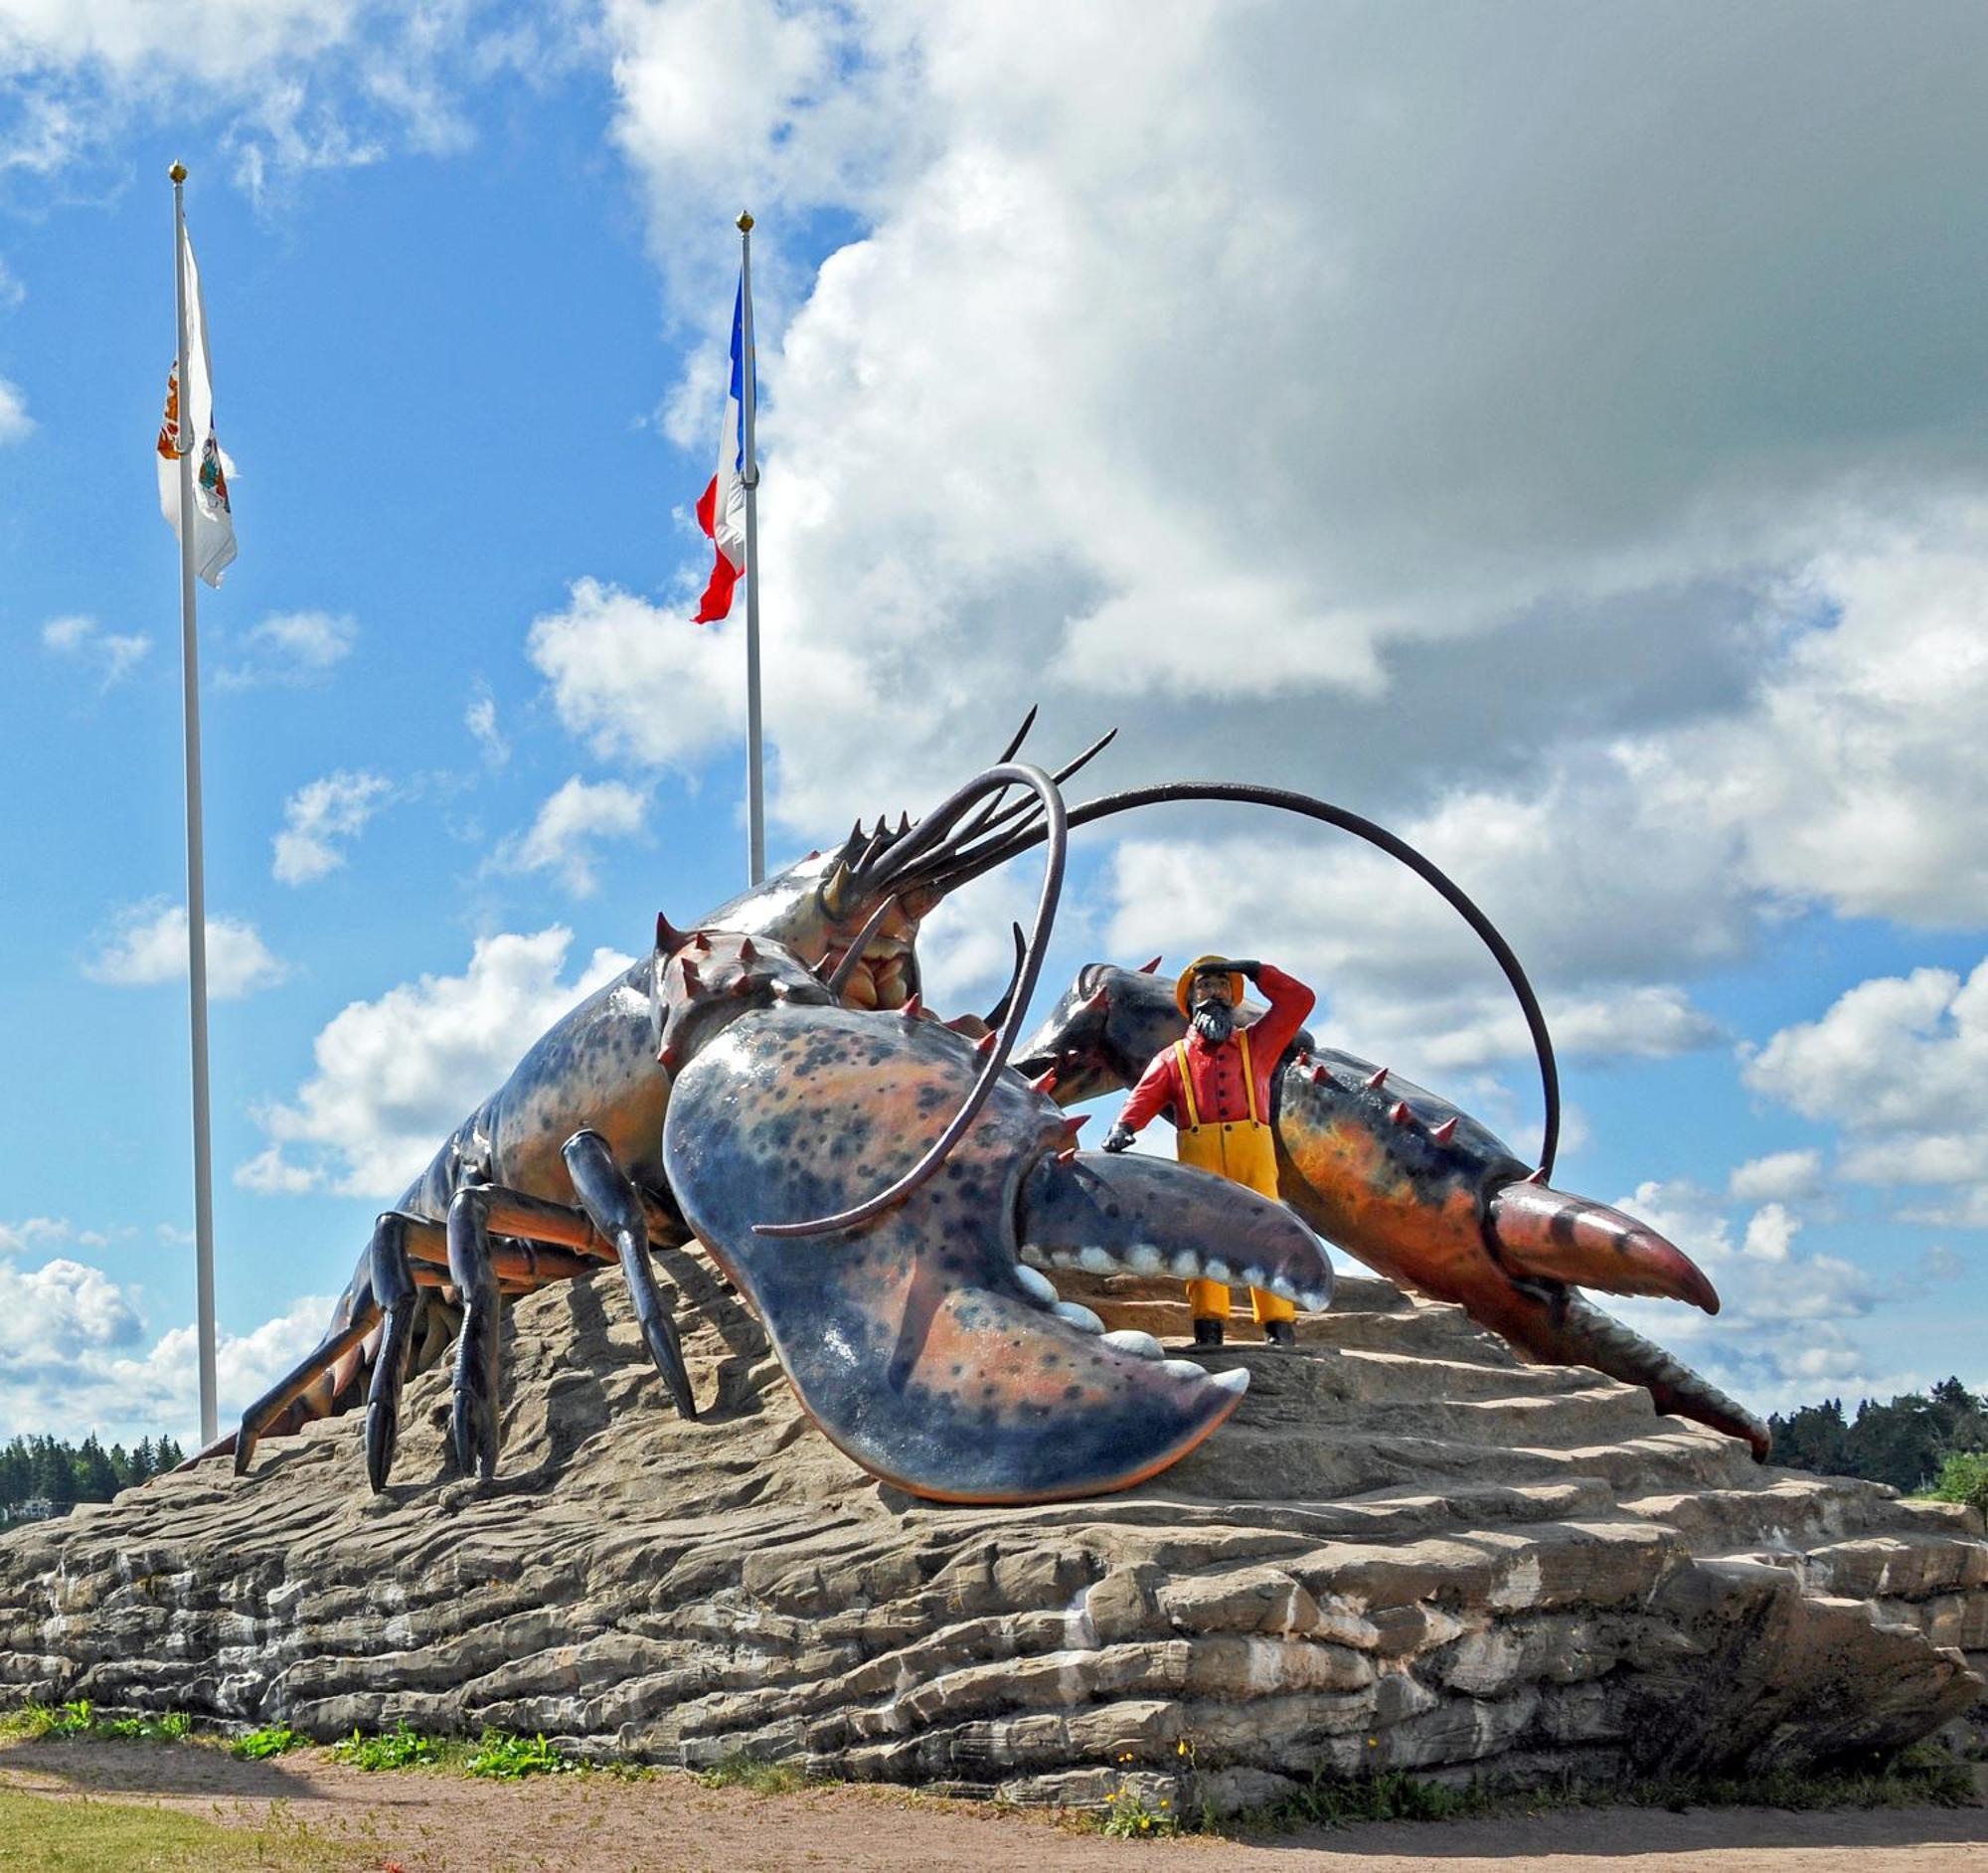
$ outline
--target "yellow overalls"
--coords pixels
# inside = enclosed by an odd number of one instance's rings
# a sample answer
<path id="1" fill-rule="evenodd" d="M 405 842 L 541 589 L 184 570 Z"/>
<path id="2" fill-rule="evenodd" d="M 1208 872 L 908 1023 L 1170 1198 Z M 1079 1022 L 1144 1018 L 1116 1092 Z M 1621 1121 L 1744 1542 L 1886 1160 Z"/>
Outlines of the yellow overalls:
<path id="1" fill-rule="evenodd" d="M 1243 1120 L 1203 1123 L 1197 1107 L 1185 1041 L 1176 1044 L 1175 1050 L 1186 1123 L 1177 1127 L 1177 1158 L 1182 1162 L 1242 1184 L 1274 1201 L 1279 1198 L 1273 1129 L 1260 1117 L 1247 1027 L 1237 1032 L 1248 1116 Z M 1226 1318 L 1230 1310 L 1230 1291 L 1226 1283 L 1192 1278 L 1186 1284 L 1193 1318 Z M 1294 1319 L 1298 1309 L 1292 1301 L 1253 1287 L 1249 1290 L 1256 1323 Z"/>

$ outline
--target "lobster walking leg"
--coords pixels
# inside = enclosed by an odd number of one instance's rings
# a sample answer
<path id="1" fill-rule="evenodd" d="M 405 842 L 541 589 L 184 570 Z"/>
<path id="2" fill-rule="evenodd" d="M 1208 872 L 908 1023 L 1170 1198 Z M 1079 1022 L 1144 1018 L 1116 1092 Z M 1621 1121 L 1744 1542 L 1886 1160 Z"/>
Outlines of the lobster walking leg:
<path id="1" fill-rule="evenodd" d="M 633 1185 L 615 1163 L 606 1141 L 595 1131 L 582 1128 L 561 1147 L 576 1190 L 593 1228 L 616 1248 L 644 1340 L 682 1418 L 696 1419 L 696 1405 L 671 1312 L 658 1287 L 648 1249 L 648 1236 L 641 1200 Z"/>
<path id="2" fill-rule="evenodd" d="M 396 1450 L 401 1394 L 408 1372 L 419 1302 L 419 1287 L 409 1253 L 410 1235 L 440 1236 L 434 1224 L 398 1212 L 387 1212 L 378 1217 L 368 1257 L 373 1293 L 384 1312 L 385 1321 L 368 1396 L 364 1444 L 370 1485 L 377 1492 L 385 1488 Z"/>
<path id="3" fill-rule="evenodd" d="M 381 1310 L 369 1291 L 355 1296 L 352 1314 L 345 1326 L 332 1333 L 245 1412 L 235 1441 L 234 1468 L 237 1475 L 246 1473 L 258 1439 L 344 1357 L 359 1348 L 381 1319 Z"/>

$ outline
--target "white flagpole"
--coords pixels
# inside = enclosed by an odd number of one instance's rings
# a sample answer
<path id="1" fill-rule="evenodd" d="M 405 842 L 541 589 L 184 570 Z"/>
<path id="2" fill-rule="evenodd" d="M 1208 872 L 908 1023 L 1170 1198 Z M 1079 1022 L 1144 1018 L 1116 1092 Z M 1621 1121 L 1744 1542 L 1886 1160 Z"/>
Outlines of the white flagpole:
<path id="1" fill-rule="evenodd" d="M 747 695 L 747 803 L 749 884 L 756 886 L 764 880 L 764 852 L 762 739 L 756 524 L 756 491 L 758 480 L 755 445 L 756 367 L 749 265 L 749 236 L 754 223 L 750 212 L 742 212 L 736 223 L 742 234 L 742 411 L 744 431 L 745 547 L 746 552 Z"/>
<path id="2" fill-rule="evenodd" d="M 190 358 L 183 188 L 187 170 L 176 161 L 169 172 L 174 188 L 175 222 L 174 257 L 178 354 L 178 449 L 187 848 L 187 891 L 194 1152 L 199 1383 L 202 1447 L 214 1444 L 218 1434 L 207 992 L 197 638 L 195 460 L 206 439 L 190 434 Z"/>

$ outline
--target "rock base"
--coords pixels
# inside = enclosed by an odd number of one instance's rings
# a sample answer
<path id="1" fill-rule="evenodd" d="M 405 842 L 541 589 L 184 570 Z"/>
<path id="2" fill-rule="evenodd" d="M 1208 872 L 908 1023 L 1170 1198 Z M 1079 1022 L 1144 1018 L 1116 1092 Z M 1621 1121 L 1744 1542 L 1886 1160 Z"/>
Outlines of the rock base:
<path id="1" fill-rule="evenodd" d="M 1654 1412 L 1647 1395 L 1584 1370 L 1527 1367 L 1453 1309 L 1354 1279 L 1290 1352 L 1237 1345 L 1207 1360 L 1253 1374 L 1242 1411 L 1197 1452 L 1150 1484 L 1105 1500 L 1028 1508 L 946 1508 L 914 1501 L 857 1471 L 802 1417 L 754 1321 L 701 1260 L 662 1258 L 681 1292 L 701 1422 L 675 1418 L 612 1277 L 532 1297 L 507 1324 L 503 1475 L 487 1490 L 456 1480 L 445 1452 L 446 1371 L 413 1382 L 395 1484 L 379 1498 L 367 1490 L 356 1415 L 262 1447 L 247 1479 L 217 1461 L 0 1540 L 0 1693 L 292 1727 L 322 1740 L 358 1728 L 542 1732 L 582 1753 L 702 1767 L 741 1752 L 841 1778 L 920 1783 L 1032 1800 L 1101 1802 L 1120 1787 L 1232 1808 L 1273 1800 L 1318 1772 L 1579 1777 L 1826 1765 L 1896 1749 L 1976 1708 L 1988 1659 L 1988 1543 L 1970 1510 L 1903 1500 L 1879 1485 L 1757 1467 L 1740 1445 Z M 1185 1336 L 1186 1316 L 1170 1283 L 1060 1281 L 1118 1324 Z"/>

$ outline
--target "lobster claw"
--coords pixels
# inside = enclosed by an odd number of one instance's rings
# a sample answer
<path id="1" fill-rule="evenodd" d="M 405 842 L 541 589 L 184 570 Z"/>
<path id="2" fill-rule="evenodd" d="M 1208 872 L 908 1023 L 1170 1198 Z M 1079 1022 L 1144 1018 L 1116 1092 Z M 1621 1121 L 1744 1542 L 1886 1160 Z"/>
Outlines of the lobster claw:
<path id="1" fill-rule="evenodd" d="M 831 1233 L 802 1237 L 763 1234 L 755 1225 L 815 1218 L 898 1174 L 921 1154 L 936 1113 L 956 1107 L 980 1065 L 969 1042 L 934 1022 L 907 1022 L 840 1007 L 786 1004 L 744 1014 L 677 1076 L 665 1123 L 663 1152 L 672 1191 L 698 1237 L 757 1311 L 804 1409 L 838 1447 L 877 1477 L 933 1501 L 1045 1501 L 1128 1487 L 1179 1459 L 1233 1413 L 1248 1383 L 1246 1369 L 1212 1373 L 1112 1342 L 1080 1308 L 1058 1310 L 1021 1258 L 1135 1268 L 1142 1247 L 1169 1258 L 1193 1252 L 1200 1267 L 1230 1244 L 1269 1280 L 1316 1293 L 1325 1279 L 1316 1243 L 1296 1220 L 1255 1194 L 1172 1163 L 1073 1154 L 1058 1107 L 1008 1074 L 938 1175 L 887 1210 Z"/>

